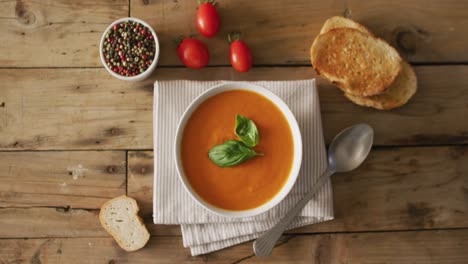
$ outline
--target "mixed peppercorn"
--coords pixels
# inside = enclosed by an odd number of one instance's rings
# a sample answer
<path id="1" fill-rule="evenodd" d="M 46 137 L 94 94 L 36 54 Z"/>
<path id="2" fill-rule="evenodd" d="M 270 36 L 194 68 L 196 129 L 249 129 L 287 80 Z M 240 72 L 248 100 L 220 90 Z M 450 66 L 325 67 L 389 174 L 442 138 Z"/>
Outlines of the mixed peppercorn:
<path id="1" fill-rule="evenodd" d="M 147 70 L 154 60 L 155 52 L 155 40 L 150 30 L 143 25 L 137 22 L 129 20 L 129 21 L 119 23 L 114 25 L 106 34 L 103 45 L 103 53 L 107 66 L 116 73 L 128 77 L 137 75 Z"/>

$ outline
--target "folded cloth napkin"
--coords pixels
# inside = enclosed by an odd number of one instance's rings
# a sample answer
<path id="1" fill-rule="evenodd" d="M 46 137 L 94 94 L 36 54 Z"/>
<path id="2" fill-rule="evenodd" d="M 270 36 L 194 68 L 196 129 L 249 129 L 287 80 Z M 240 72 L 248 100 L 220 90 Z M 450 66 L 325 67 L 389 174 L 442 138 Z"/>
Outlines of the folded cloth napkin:
<path id="1" fill-rule="evenodd" d="M 183 80 L 165 81 L 156 81 L 154 85 L 154 149 L 155 153 L 154 168 L 154 185 L 153 218 L 155 224 L 181 224 L 184 247 L 190 247 L 192 255 L 204 254 L 250 240 L 257 237 L 270 228 L 297 202 L 301 199 L 326 168 L 327 164 L 325 147 L 321 122 L 318 95 L 315 80 L 284 81 L 260 81 L 254 83 L 270 90 L 282 99 L 288 105 L 298 121 L 303 141 L 303 159 L 300 173 L 293 188 L 283 201 L 269 211 L 257 216 L 246 218 L 234 218 L 222 217 L 211 213 L 193 201 L 185 190 L 178 178 L 173 157 L 174 136 L 179 121 L 183 113 L 190 103 L 199 95 L 211 87 L 227 81 L 187 81 Z M 320 189 L 315 198 L 308 203 L 299 215 L 288 228 L 293 228 L 333 219 L 333 207 L 331 181 L 328 179 L 326 184 Z"/>

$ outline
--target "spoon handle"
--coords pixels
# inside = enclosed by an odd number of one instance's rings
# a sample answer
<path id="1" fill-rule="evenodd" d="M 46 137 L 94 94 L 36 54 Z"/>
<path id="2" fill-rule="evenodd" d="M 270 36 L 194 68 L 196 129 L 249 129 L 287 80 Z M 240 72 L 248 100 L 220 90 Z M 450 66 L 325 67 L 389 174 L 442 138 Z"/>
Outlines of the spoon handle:
<path id="1" fill-rule="evenodd" d="M 292 221 L 301 211 L 304 207 L 315 195 L 318 190 L 325 184 L 327 179 L 335 172 L 330 169 L 329 165 L 327 169 L 313 185 L 311 189 L 291 210 L 287 212 L 279 222 L 273 227 L 257 239 L 253 244 L 253 248 L 255 255 L 260 256 L 269 256 L 273 248 L 278 240 L 289 225 Z"/>

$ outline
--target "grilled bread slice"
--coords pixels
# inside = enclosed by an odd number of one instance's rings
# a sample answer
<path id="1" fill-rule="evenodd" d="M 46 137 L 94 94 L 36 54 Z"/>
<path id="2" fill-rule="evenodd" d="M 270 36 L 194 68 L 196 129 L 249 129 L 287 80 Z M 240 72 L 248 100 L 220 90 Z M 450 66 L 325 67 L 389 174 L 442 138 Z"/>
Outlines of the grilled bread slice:
<path id="1" fill-rule="evenodd" d="M 414 71 L 408 63 L 404 61 L 402 64 L 402 69 L 400 73 L 392 84 L 387 91 L 381 94 L 373 96 L 367 97 L 360 96 L 356 96 L 346 93 L 344 94 L 348 99 L 357 104 L 363 106 L 371 107 L 382 110 L 387 110 L 402 106 L 407 103 L 412 96 L 416 93 L 417 87 L 417 79 Z"/>
<path id="2" fill-rule="evenodd" d="M 412 96 L 417 92 L 417 78 L 413 69 L 406 61 L 402 61 L 402 68 L 399 74 L 386 92 L 378 95 L 367 97 L 361 96 L 357 96 L 345 93 L 345 96 L 350 100 L 358 105 L 371 107 L 382 110 L 387 110 L 402 106 L 407 103 Z M 352 20 L 342 17 L 336 16 L 327 20 L 324 24 L 321 30 L 321 33 L 325 33 L 332 29 L 339 28 L 353 28 L 365 33 L 373 35 L 366 27 Z"/>
<path id="3" fill-rule="evenodd" d="M 348 94 L 359 96 L 370 96 L 380 94 L 387 90 L 401 70 L 401 62 L 402 60 L 397 51 L 384 41 L 371 35 L 352 28 L 335 28 L 323 34 L 318 35 L 311 48 L 311 61 L 318 74 L 323 76 Z"/>
<path id="4" fill-rule="evenodd" d="M 100 211 L 99 218 L 102 225 L 106 230 L 106 231 L 112 235 L 119 245 L 122 248 L 127 251 L 134 251 L 139 249 L 146 245 L 150 237 L 150 235 L 138 214 L 139 208 L 135 199 L 134 199 L 124 195 L 110 200 L 103 204 Z"/>
<path id="5" fill-rule="evenodd" d="M 350 19 L 339 16 L 335 16 L 326 20 L 324 24 L 321 29 L 320 34 L 326 33 L 327 32 L 333 29 L 340 28 L 353 28 L 358 30 L 364 33 L 366 33 L 370 35 L 373 35 L 366 27 Z"/>

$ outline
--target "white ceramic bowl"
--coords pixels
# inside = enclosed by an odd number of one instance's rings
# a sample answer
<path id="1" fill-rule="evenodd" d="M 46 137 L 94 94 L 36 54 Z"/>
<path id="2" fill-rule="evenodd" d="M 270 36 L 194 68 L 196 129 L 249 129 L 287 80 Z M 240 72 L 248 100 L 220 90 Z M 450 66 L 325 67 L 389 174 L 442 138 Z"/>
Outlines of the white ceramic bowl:
<path id="1" fill-rule="evenodd" d="M 302 139 L 298 124 L 294 116 L 289 108 L 280 98 L 270 91 L 260 86 L 245 82 L 237 83 L 226 83 L 215 86 L 206 91 L 195 99 L 185 111 L 179 123 L 176 133 L 174 150 L 176 167 L 181 181 L 183 185 L 192 198 L 201 206 L 214 213 L 221 216 L 238 218 L 254 216 L 265 212 L 272 208 L 285 198 L 294 185 L 300 170 L 302 159 Z M 240 211 L 233 211 L 220 208 L 212 205 L 202 199 L 192 188 L 185 175 L 181 160 L 181 142 L 184 128 L 193 111 L 203 102 L 210 97 L 229 90 L 245 90 L 255 92 L 264 96 L 274 103 L 283 113 L 287 120 L 293 136 L 294 152 L 294 156 L 293 163 L 290 174 L 287 181 L 280 191 L 268 202 L 256 208 Z"/>
<path id="2" fill-rule="evenodd" d="M 155 32 L 151 26 L 145 22 L 139 19 L 131 17 L 125 17 L 127 18 L 122 18 L 115 21 L 108 26 L 102 35 L 99 47 L 100 58 L 102 63 L 108 72 L 113 76 L 119 79 L 129 81 L 141 81 L 149 77 L 156 67 L 159 57 L 159 51 L 160 51 L 158 38 Z M 155 43 L 155 53 L 154 59 L 150 66 L 144 72 L 134 76 L 123 76 L 111 70 L 107 65 L 102 50 L 105 37 L 107 33 L 114 25 L 126 21 L 134 21 L 139 23 L 143 25 L 148 28 L 153 36 Z"/>

